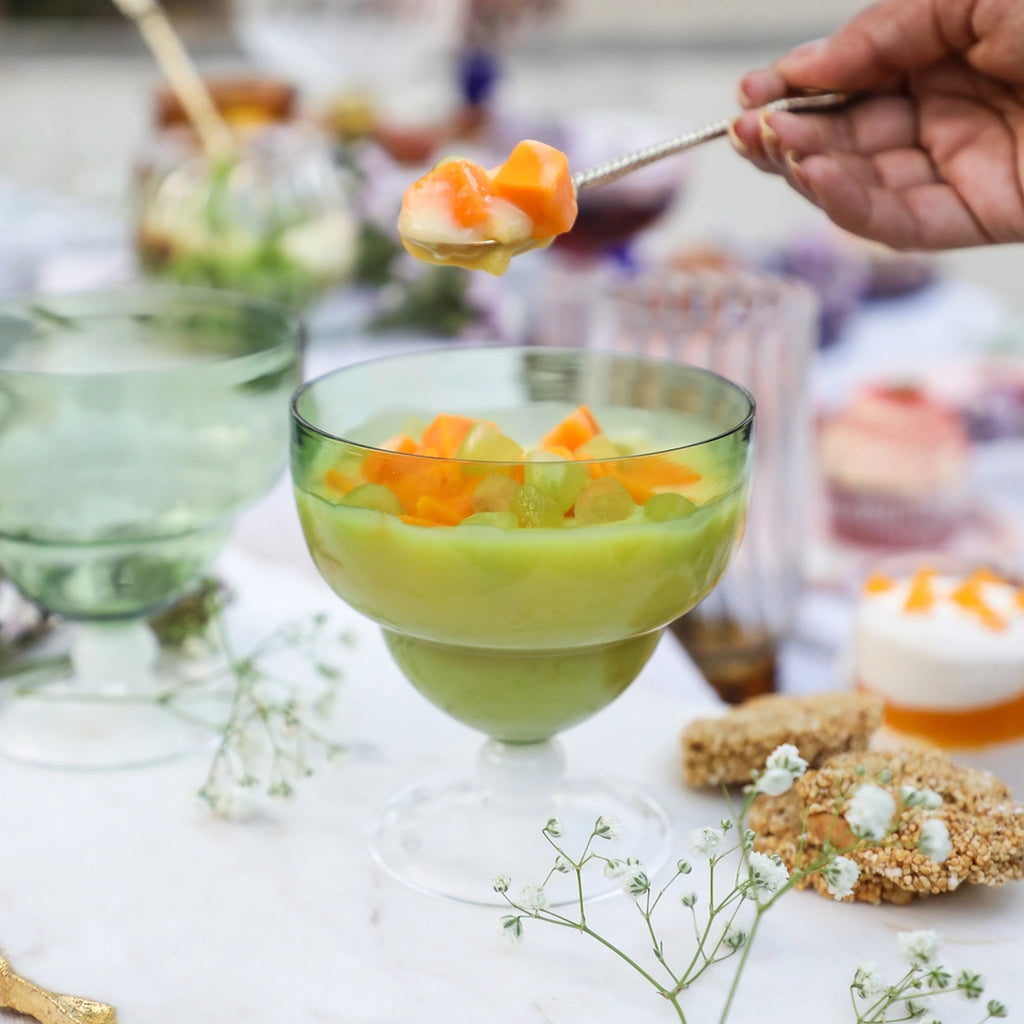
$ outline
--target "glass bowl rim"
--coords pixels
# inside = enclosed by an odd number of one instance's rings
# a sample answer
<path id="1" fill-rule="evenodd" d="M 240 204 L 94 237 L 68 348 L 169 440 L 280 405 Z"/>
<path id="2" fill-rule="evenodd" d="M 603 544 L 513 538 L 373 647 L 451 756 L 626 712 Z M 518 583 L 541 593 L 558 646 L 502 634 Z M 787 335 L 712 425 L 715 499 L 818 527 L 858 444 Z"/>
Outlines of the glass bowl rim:
<path id="1" fill-rule="evenodd" d="M 650 366 L 662 366 L 685 370 L 695 376 L 709 378 L 734 390 L 746 401 L 747 411 L 734 425 L 697 441 L 618 456 L 578 460 L 580 464 L 617 463 L 703 447 L 749 428 L 754 423 L 756 407 L 754 397 L 747 388 L 716 372 L 694 365 L 663 358 L 610 351 L 568 347 L 497 344 L 453 345 L 384 354 L 333 368 L 299 385 L 290 398 L 289 407 L 292 421 L 324 440 L 369 452 L 384 452 L 405 459 L 423 459 L 449 463 L 500 466 L 517 466 L 531 464 L 529 459 L 507 460 L 485 460 L 393 451 L 381 447 L 341 437 L 311 423 L 298 409 L 298 404 L 305 393 L 327 379 L 368 365 L 433 356 L 443 353 L 496 351 L 512 353 L 549 353 L 553 355 L 570 355 L 582 358 L 621 358 Z"/>
<path id="2" fill-rule="evenodd" d="M 24 313 L 35 305 L 43 307 L 50 303 L 81 302 L 89 307 L 89 315 L 102 314 L 105 304 L 110 303 L 115 307 L 109 316 L 120 318 L 145 312 L 134 305 L 154 300 L 165 303 L 161 310 L 171 308 L 175 302 L 192 302 L 205 308 L 249 309 L 276 317 L 282 326 L 280 337 L 276 341 L 242 353 L 198 360 L 175 366 L 135 369 L 99 368 L 85 372 L 70 372 L 59 370 L 24 370 L 5 367 L 0 361 L 0 377 L 46 380 L 70 380 L 135 379 L 194 372 L 202 366 L 240 364 L 261 358 L 268 354 L 293 348 L 300 355 L 306 343 L 306 327 L 300 315 L 283 305 L 261 297 L 241 292 L 196 286 L 178 286 L 142 283 L 123 286 L 53 292 L 27 292 L 0 298 L 0 317 L 32 322 L 32 317 Z"/>

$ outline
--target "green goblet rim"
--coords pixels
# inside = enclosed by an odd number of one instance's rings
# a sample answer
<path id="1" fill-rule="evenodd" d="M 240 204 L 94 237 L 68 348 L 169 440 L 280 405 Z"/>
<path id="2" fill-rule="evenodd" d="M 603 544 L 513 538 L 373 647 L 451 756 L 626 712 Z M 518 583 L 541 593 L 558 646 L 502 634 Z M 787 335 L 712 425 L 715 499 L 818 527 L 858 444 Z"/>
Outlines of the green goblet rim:
<path id="1" fill-rule="evenodd" d="M 369 366 L 398 361 L 405 363 L 418 358 L 435 358 L 440 355 L 494 351 L 512 355 L 549 355 L 553 358 L 570 357 L 581 361 L 589 359 L 620 360 L 653 368 L 661 367 L 674 372 L 682 370 L 696 378 L 704 378 L 737 393 L 745 399 L 748 410 L 737 423 L 714 434 L 696 441 L 617 456 L 586 459 L 580 459 L 578 464 L 618 463 L 699 448 L 750 429 L 754 420 L 756 407 L 754 397 L 748 389 L 728 378 L 708 369 L 663 358 L 611 351 L 549 346 L 511 345 L 465 345 L 386 354 L 332 369 L 300 385 L 293 394 L 289 404 L 292 418 L 297 425 L 325 440 L 367 452 L 390 452 L 384 448 L 338 435 L 316 425 L 299 411 L 299 405 L 304 395 L 329 379 Z M 529 466 L 529 460 L 486 460 L 415 453 L 401 453 L 403 458 L 431 460 L 441 462 L 495 466 Z"/>
<path id="2" fill-rule="evenodd" d="M 97 367 L 84 372 L 18 369 L 5 366 L 0 358 L 0 377 L 33 379 L 74 380 L 111 378 L 144 379 L 158 375 L 176 376 L 194 374 L 199 367 L 232 363 L 240 366 L 263 359 L 267 355 L 292 349 L 301 354 L 306 343 L 306 331 L 303 319 L 286 305 L 240 292 L 195 286 L 143 285 L 50 293 L 25 293 L 0 300 L 0 317 L 32 323 L 38 319 L 31 310 L 42 310 L 58 328 L 62 319 L 68 321 L 68 328 L 72 329 L 73 316 L 60 310 L 67 305 L 80 306 L 81 312 L 74 314 L 83 318 L 99 316 L 112 320 L 159 316 L 175 312 L 175 306 L 192 306 L 206 310 L 245 310 L 277 320 L 280 330 L 267 331 L 268 343 L 241 352 L 202 356 L 186 363 L 166 367 L 127 369 Z M 48 310 L 50 304 L 59 308 Z"/>

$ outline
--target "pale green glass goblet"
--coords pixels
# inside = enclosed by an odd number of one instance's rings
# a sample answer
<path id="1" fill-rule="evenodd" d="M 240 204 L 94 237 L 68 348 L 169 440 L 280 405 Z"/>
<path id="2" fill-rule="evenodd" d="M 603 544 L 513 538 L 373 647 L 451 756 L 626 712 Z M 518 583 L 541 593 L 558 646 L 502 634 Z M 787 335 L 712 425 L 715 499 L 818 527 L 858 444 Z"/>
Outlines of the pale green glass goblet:
<path id="1" fill-rule="evenodd" d="M 158 647 L 145 619 L 190 591 L 208 573 L 237 516 L 270 488 L 284 470 L 287 448 L 287 399 L 300 379 L 301 327 L 293 314 L 257 300 L 215 291 L 151 288 L 18 299 L 0 305 L 0 570 L 23 594 L 71 625 L 72 676 L 21 693 L 9 682 L 0 693 L 0 752 L 39 764 L 77 768 L 106 768 L 156 763 L 195 746 L 197 733 L 151 700 L 169 681 L 155 673 Z"/>
<path id="2" fill-rule="evenodd" d="M 519 882 L 542 880 L 551 862 L 524 860 L 523 846 L 548 817 L 557 817 L 577 834 L 587 834 L 600 814 L 621 819 L 634 853 L 653 871 L 670 849 L 666 815 L 643 790 L 616 780 L 579 780 L 565 774 L 557 734 L 600 712 L 633 682 L 653 652 L 666 625 L 696 604 L 716 584 L 736 547 L 746 512 L 751 468 L 752 402 L 745 391 L 715 374 L 665 361 L 578 349 L 484 347 L 445 349 L 374 360 L 335 371 L 304 386 L 293 399 L 292 472 L 302 526 L 315 564 L 339 597 L 382 625 L 388 648 L 405 675 L 430 703 L 486 736 L 475 774 L 417 782 L 387 803 L 373 827 L 372 848 L 381 865 L 402 881 L 425 892 L 469 902 L 498 904 L 490 880 L 507 871 Z M 604 430 L 601 446 L 562 461 L 474 454 L 468 432 L 453 456 L 395 450 L 389 438 L 417 433 L 440 412 L 484 419 L 508 438 L 530 446 L 580 404 L 587 405 Z M 587 896 L 618 887 L 602 878 Z"/>

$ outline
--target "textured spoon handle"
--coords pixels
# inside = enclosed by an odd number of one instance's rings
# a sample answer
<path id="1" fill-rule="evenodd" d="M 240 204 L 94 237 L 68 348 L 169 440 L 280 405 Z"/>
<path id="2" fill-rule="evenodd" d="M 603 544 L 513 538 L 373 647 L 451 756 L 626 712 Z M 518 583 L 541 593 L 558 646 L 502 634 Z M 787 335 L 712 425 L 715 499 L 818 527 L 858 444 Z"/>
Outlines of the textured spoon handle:
<path id="1" fill-rule="evenodd" d="M 112 1006 L 99 1002 L 75 996 L 53 994 L 14 973 L 6 960 L 0 955 L 0 1009 L 8 1009 L 33 1018 L 41 1024 L 117 1024 L 116 1012 Z"/>
<path id="2" fill-rule="evenodd" d="M 727 134 L 733 119 L 729 118 L 673 138 L 668 139 L 599 165 L 573 174 L 572 178 L 577 191 L 593 188 L 609 183 L 635 170 Z M 821 93 L 801 96 L 787 97 L 772 102 L 762 107 L 762 111 L 815 111 L 835 109 L 845 105 L 852 100 L 847 93 Z"/>

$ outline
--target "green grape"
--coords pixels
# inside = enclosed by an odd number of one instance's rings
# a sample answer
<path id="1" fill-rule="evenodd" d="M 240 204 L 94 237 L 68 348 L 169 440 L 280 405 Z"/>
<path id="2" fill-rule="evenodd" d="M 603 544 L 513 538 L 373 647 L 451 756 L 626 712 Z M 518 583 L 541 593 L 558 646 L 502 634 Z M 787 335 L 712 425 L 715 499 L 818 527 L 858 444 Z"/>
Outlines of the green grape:
<path id="1" fill-rule="evenodd" d="M 627 489 L 619 482 L 610 478 L 602 478 L 589 483 L 579 496 L 575 504 L 575 518 L 580 525 L 593 525 L 620 521 L 629 517 L 636 507 Z"/>
<path id="2" fill-rule="evenodd" d="M 596 435 L 576 450 L 576 457 L 591 459 L 611 459 L 620 457 L 623 453 L 604 433 Z"/>
<path id="3" fill-rule="evenodd" d="M 475 489 L 471 499 L 471 503 L 475 513 L 507 512 L 512 508 L 513 500 L 519 487 L 514 479 L 501 473 L 493 473 L 483 479 Z"/>
<path id="4" fill-rule="evenodd" d="M 568 461 L 556 454 L 541 450 L 535 450 L 526 454 L 527 461 L 524 472 L 524 483 L 537 488 L 549 497 L 561 513 L 565 513 L 571 508 L 587 482 L 588 475 L 585 467 L 576 463 Z"/>
<path id="5" fill-rule="evenodd" d="M 499 431 L 496 427 L 489 423 L 480 421 L 475 423 L 469 428 L 456 453 L 457 458 L 470 460 L 503 461 L 520 461 L 524 454 L 519 444 Z M 475 467 L 465 467 L 467 472 L 473 472 Z"/>
<path id="6" fill-rule="evenodd" d="M 384 485 L 373 483 L 367 483 L 356 487 L 341 500 L 340 504 L 353 507 L 374 510 L 395 515 L 402 515 L 405 511 L 397 496 Z"/>
<path id="7" fill-rule="evenodd" d="M 512 511 L 515 515 L 519 526 L 524 528 L 553 527 L 561 525 L 564 516 L 556 504 L 545 492 L 530 484 L 525 484 L 518 488 L 512 503 Z"/>
<path id="8" fill-rule="evenodd" d="M 648 520 L 657 522 L 680 518 L 685 518 L 693 514 L 698 507 L 695 503 L 681 494 L 674 492 L 665 492 L 654 496 L 647 501 L 644 506 L 644 516 Z"/>

